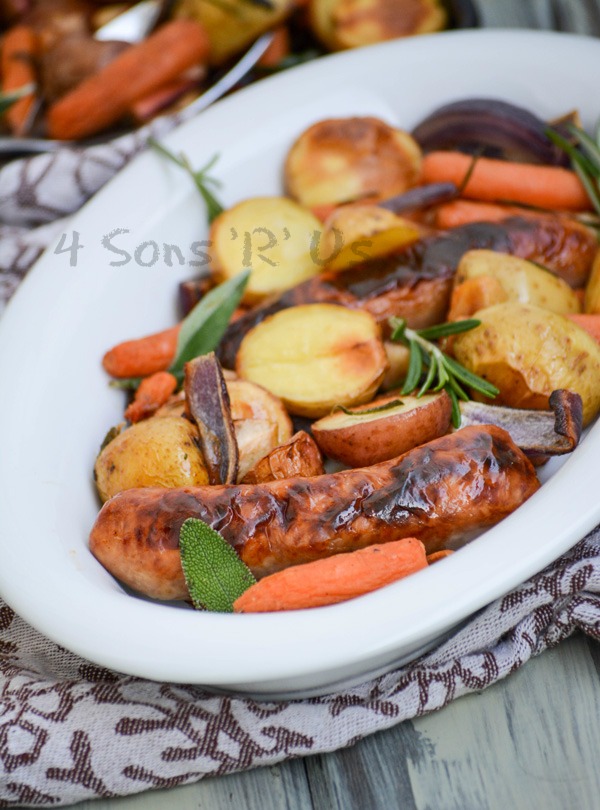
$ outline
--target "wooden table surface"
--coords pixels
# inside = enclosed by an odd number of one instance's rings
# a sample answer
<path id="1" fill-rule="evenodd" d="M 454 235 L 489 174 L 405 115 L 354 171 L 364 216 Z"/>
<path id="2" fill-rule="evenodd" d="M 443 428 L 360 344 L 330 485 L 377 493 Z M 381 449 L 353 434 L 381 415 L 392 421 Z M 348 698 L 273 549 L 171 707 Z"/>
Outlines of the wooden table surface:
<path id="1" fill-rule="evenodd" d="M 326 755 L 319 755 L 166 791 L 147 792 L 123 799 L 84 802 L 71 806 L 80 810 L 290 810 L 520 810 L 594 810 L 600 807 L 600 769 L 597 762 L 600 745 L 600 645 L 581 636 L 576 636 L 529 662 L 524 668 L 484 692 L 459 699 L 441 711 L 366 738 L 350 748 Z M 475 0 L 483 26 L 552 29 L 600 36 L 600 0 Z"/>

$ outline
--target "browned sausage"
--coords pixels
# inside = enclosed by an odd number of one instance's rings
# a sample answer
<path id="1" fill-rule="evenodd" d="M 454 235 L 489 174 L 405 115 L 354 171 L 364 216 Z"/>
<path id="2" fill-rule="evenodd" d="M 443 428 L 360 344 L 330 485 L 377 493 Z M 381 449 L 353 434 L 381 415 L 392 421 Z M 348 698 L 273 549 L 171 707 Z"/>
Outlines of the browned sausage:
<path id="1" fill-rule="evenodd" d="M 309 478 L 295 478 L 254 485 L 237 485 L 171 489 L 132 489 L 118 494 L 103 506 L 90 535 L 90 550 L 112 574 L 133 588 L 157 599 L 183 599 L 187 593 L 179 559 L 179 530 L 185 518 L 198 517 L 222 533 L 258 578 L 291 565 L 413 535 L 423 541 L 429 554 L 447 546 L 460 544 L 480 529 L 496 524 L 532 495 L 539 486 L 533 466 L 512 441 L 508 433 L 494 426 L 468 427 L 417 448 L 393 460 L 369 467 Z"/>
<path id="2" fill-rule="evenodd" d="M 497 223 L 472 223 L 435 236 L 429 236 L 395 255 L 369 261 L 344 272 L 325 272 L 285 292 L 275 300 L 251 310 L 229 326 L 218 350 L 219 359 L 226 368 L 234 368 L 236 353 L 245 334 L 265 317 L 290 306 L 312 303 L 331 303 L 370 311 L 386 332 L 388 317 L 393 316 L 405 318 L 411 328 L 419 329 L 445 320 L 449 305 L 453 276 L 461 258 L 469 249 L 487 249 L 507 253 L 542 264 L 563 278 L 574 287 L 583 287 L 589 274 L 597 248 L 596 237 L 591 230 L 571 219 L 550 215 L 539 215 L 535 217 L 512 217 Z"/>

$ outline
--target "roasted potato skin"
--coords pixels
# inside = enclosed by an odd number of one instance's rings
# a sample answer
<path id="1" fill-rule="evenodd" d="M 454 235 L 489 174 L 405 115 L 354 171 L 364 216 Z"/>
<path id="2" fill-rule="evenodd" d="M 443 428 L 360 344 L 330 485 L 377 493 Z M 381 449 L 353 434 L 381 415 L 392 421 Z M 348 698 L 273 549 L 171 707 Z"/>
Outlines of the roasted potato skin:
<path id="1" fill-rule="evenodd" d="M 229 380 L 227 385 L 232 415 L 234 422 L 246 419 L 265 420 L 275 424 L 275 435 L 276 445 L 283 444 L 291 439 L 293 432 L 293 428 L 291 419 L 285 408 L 282 400 L 261 386 L 246 380 Z"/>
<path id="2" fill-rule="evenodd" d="M 501 390 L 495 402 L 517 408 L 548 409 L 548 399 L 553 390 L 566 389 L 582 396 L 584 425 L 588 424 L 600 411 L 600 345 L 580 327 L 561 315 L 529 305 L 508 302 L 481 310 L 475 314 L 481 325 L 471 331 L 455 336 L 452 349 L 458 361 L 475 373 L 488 380 Z"/>
<path id="3" fill-rule="evenodd" d="M 445 391 L 432 394 L 427 394 L 420 398 L 409 396 L 401 396 L 398 392 L 379 397 L 370 403 L 351 409 L 356 416 L 340 412 L 333 413 L 312 424 L 312 433 L 315 441 L 325 455 L 350 467 L 369 466 L 398 456 L 417 446 L 442 436 L 449 430 L 452 408 L 450 398 Z M 378 413 L 366 413 L 361 417 L 361 413 L 390 403 L 399 399 L 403 404 Z"/>
<path id="4" fill-rule="evenodd" d="M 291 12 L 294 6 L 293 0 L 271 0 L 271 9 L 241 0 L 227 0 L 227 4 L 219 4 L 206 0 L 178 0 L 173 11 L 175 16 L 194 19 L 201 23 L 208 33 L 211 45 L 210 62 L 215 65 L 220 65 L 252 43 L 258 36 L 286 18 Z"/>
<path id="5" fill-rule="evenodd" d="M 208 483 L 208 473 L 198 443 L 198 430 L 189 420 L 176 416 L 165 416 L 160 418 L 152 418 L 133 425 L 122 432 L 101 450 L 95 464 L 94 475 L 99 495 L 103 502 L 122 490 L 138 487 L 155 487 L 200 486 Z"/>
<path id="6" fill-rule="evenodd" d="M 417 143 L 407 132 L 397 129 L 374 117 L 356 117 L 351 118 L 323 120 L 311 126 L 298 138 L 289 151 L 285 165 L 286 192 L 308 208 L 325 204 L 337 204 L 366 199 L 372 201 L 383 199 L 403 192 L 417 183 L 421 172 L 421 151 Z"/>
<path id="7" fill-rule="evenodd" d="M 274 449 L 246 474 L 242 483 L 247 484 L 258 484 L 295 477 L 309 477 L 324 474 L 323 461 L 318 446 L 310 435 L 304 431 L 299 431 L 284 444 Z"/>
<path id="8" fill-rule="evenodd" d="M 574 291 L 564 280 L 528 261 L 511 255 L 488 250 L 473 250 L 466 253 L 460 261 L 455 279 L 457 285 L 469 279 L 485 276 L 497 279 L 506 294 L 508 300 L 539 307 L 561 314 L 576 313 L 580 311 L 579 299 Z"/>
<path id="9" fill-rule="evenodd" d="M 381 330 L 373 317 L 368 313 L 329 304 L 311 304 L 283 310 L 261 322 L 244 337 L 237 354 L 236 371 L 240 377 L 261 385 L 280 397 L 291 414 L 310 417 L 324 416 L 337 404 L 349 406 L 369 401 L 375 393 L 387 369 L 387 359 L 381 338 Z"/>

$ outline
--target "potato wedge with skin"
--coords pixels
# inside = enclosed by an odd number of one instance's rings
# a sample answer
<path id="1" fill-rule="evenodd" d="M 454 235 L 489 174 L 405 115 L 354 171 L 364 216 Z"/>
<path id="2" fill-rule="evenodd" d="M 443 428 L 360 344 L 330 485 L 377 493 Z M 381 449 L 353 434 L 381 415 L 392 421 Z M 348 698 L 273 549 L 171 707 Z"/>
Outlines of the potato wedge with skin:
<path id="1" fill-rule="evenodd" d="M 290 149 L 285 164 L 285 183 L 288 193 L 306 207 L 345 203 L 360 200 L 376 201 L 402 193 L 419 182 L 421 171 L 421 149 L 408 132 L 397 129 L 374 117 L 354 117 L 319 121 L 303 132 Z"/>
<path id="2" fill-rule="evenodd" d="M 402 37 L 439 31 L 447 25 L 447 13 L 437 0 L 338 0 L 332 11 L 333 25 L 332 37 L 336 50 L 360 47 Z"/>
<path id="3" fill-rule="evenodd" d="M 408 348 L 401 343 L 389 341 L 384 341 L 384 348 L 388 362 L 388 369 L 381 384 L 381 389 L 387 391 L 399 387 L 404 381 L 408 373 L 410 357 L 410 352 Z"/>
<path id="4" fill-rule="evenodd" d="M 288 441 L 280 446 L 275 448 L 249 471 L 243 479 L 243 483 L 255 484 L 295 477 L 309 477 L 324 474 L 323 461 L 318 446 L 310 435 L 304 431 L 299 431 Z"/>
<path id="5" fill-rule="evenodd" d="M 312 213 L 290 199 L 279 197 L 258 197 L 245 200 L 225 211 L 213 221 L 210 231 L 210 239 L 213 246 L 210 268 L 219 283 L 239 274 L 245 268 L 250 268 L 252 272 L 244 293 L 243 303 L 250 305 L 258 304 L 267 297 L 280 293 L 316 275 L 322 268 L 316 259 L 314 243 L 322 229 L 322 224 Z"/>
<path id="6" fill-rule="evenodd" d="M 575 291 L 563 280 L 557 276 L 526 260 L 507 254 L 486 250 L 471 250 L 464 254 L 458 266 L 455 280 L 456 286 L 467 280 L 484 276 L 496 279 L 506 294 L 508 300 L 539 307 L 561 314 L 580 313 L 581 306 Z"/>
<path id="7" fill-rule="evenodd" d="M 206 30 L 211 44 L 210 55 L 211 64 L 220 65 L 250 45 L 259 35 L 273 27 L 287 17 L 294 7 L 294 0 L 271 0 L 271 9 L 261 5 L 249 3 L 245 0 L 229 0 L 225 3 L 217 3 L 212 0 L 178 0 L 174 9 L 174 16 L 193 19 L 201 23 Z"/>
<path id="8" fill-rule="evenodd" d="M 250 419 L 235 420 L 234 424 L 239 454 L 237 480 L 238 484 L 252 468 L 278 445 L 277 435 L 278 427 L 276 423 L 265 419 Z"/>
<path id="9" fill-rule="evenodd" d="M 227 381 L 227 389 L 229 394 L 232 417 L 235 421 L 247 419 L 258 420 L 266 420 L 276 425 L 276 444 L 280 445 L 290 440 L 293 433 L 293 427 L 292 422 L 281 400 L 273 394 L 257 384 L 243 380 Z"/>
<path id="10" fill-rule="evenodd" d="M 588 333 L 564 316 L 537 307 L 509 302 L 481 310 L 475 315 L 481 322 L 480 327 L 453 337 L 453 350 L 457 360 L 474 373 L 488 380 L 501 390 L 494 403 L 517 408 L 548 409 L 548 399 L 553 390 L 565 389 L 578 393 L 582 397 L 584 427 L 596 416 L 600 409 L 600 346 Z"/>
<path id="11" fill-rule="evenodd" d="M 422 232 L 415 224 L 384 208 L 357 204 L 338 208 L 326 220 L 319 250 L 322 260 L 326 262 L 327 270 L 344 270 L 378 257 L 390 254 L 418 240 Z"/>
<path id="12" fill-rule="evenodd" d="M 600 250 L 598 250 L 593 263 L 591 273 L 586 286 L 584 300 L 584 312 L 591 314 L 600 314 Z"/>
<path id="13" fill-rule="evenodd" d="M 209 477 L 201 451 L 198 446 L 199 436 L 197 428 L 186 419 L 176 416 L 166 416 L 161 418 L 152 418 L 133 425 L 122 432 L 101 451 L 96 461 L 94 475 L 99 495 L 103 502 L 122 490 L 140 487 L 165 487 L 200 486 L 208 483 Z"/>
<path id="14" fill-rule="evenodd" d="M 241 343 L 236 362 L 236 371 L 241 378 L 257 383 L 281 398 L 290 413 L 302 416 L 315 417 L 326 415 L 337 404 L 348 406 L 370 401 L 387 370 L 387 360 L 381 337 L 380 327 L 369 313 L 329 304 L 310 304 L 285 309 L 267 318 L 247 333 Z"/>
<path id="15" fill-rule="evenodd" d="M 395 457 L 448 432 L 451 420 L 452 407 L 450 398 L 444 390 L 436 393 L 423 395 L 420 399 L 415 396 L 401 396 L 398 392 L 381 397 L 368 404 L 353 409 L 351 414 L 339 410 L 312 424 L 312 434 L 317 444 L 325 455 L 350 467 L 369 466 Z M 393 405 L 398 400 L 401 404 Z"/>

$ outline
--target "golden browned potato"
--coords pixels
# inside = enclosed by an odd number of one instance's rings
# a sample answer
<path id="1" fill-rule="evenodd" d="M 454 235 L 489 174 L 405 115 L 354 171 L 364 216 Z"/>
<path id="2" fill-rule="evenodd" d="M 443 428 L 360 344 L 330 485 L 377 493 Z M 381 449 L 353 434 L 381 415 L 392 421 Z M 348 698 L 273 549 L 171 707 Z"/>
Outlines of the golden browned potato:
<path id="1" fill-rule="evenodd" d="M 234 426 L 238 448 L 238 468 L 237 481 L 240 482 L 252 468 L 278 445 L 278 425 L 274 422 L 267 419 L 259 419 L 250 418 L 234 421 Z"/>
<path id="2" fill-rule="evenodd" d="M 324 474 L 324 469 L 321 454 L 315 442 L 306 431 L 299 431 L 286 443 L 274 449 L 251 469 L 243 479 L 243 483 L 255 484 L 295 477 L 309 477 Z"/>
<path id="3" fill-rule="evenodd" d="M 410 350 L 400 342 L 384 341 L 384 349 L 386 353 L 388 364 L 388 369 L 381 384 L 382 390 L 387 391 L 400 387 L 407 375 L 409 366 Z"/>
<path id="4" fill-rule="evenodd" d="M 457 285 L 469 279 L 485 276 L 496 279 L 506 294 L 507 300 L 536 306 L 561 314 L 577 313 L 581 309 L 578 297 L 572 288 L 563 280 L 529 261 L 507 254 L 486 250 L 471 250 L 464 254 L 459 263 L 455 279 Z"/>
<path id="5" fill-rule="evenodd" d="M 202 454 L 197 444 L 199 430 L 186 419 L 176 416 L 166 416 L 142 421 L 126 429 L 104 447 L 97 458 L 94 471 L 95 480 L 101 500 L 105 501 L 122 490 L 139 487 L 157 487 L 201 486 L 208 483 L 208 475 Z"/>
<path id="6" fill-rule="evenodd" d="M 600 345 L 586 332 L 564 316 L 534 306 L 508 302 L 484 309 L 475 314 L 482 324 L 473 330 L 454 337 L 453 349 L 458 361 L 475 373 L 488 380 L 501 390 L 495 402 L 517 408 L 548 409 L 548 397 L 555 389 L 566 389 L 581 395 L 583 403 L 583 420 L 586 425 L 597 415 L 600 408 Z"/>
<path id="7" fill-rule="evenodd" d="M 343 206 L 335 210 L 325 222 L 319 251 L 323 260 L 327 257 L 327 270 L 343 270 L 380 256 L 386 255 L 415 241 L 420 237 L 421 232 L 415 224 L 398 216 L 391 211 L 376 205 L 355 205 Z"/>
<path id="8" fill-rule="evenodd" d="M 331 22 L 328 34 L 335 50 L 359 47 L 401 37 L 438 31 L 442 30 L 447 24 L 447 13 L 438 0 L 337 0 L 330 9 L 329 16 Z M 313 0 L 313 4 L 318 4 L 321 0 Z"/>
<path id="9" fill-rule="evenodd" d="M 311 428 L 315 440 L 324 454 L 351 467 L 369 466 L 398 456 L 417 446 L 444 435 L 450 427 L 452 407 L 450 398 L 444 390 L 437 393 L 423 395 L 420 399 L 415 396 L 402 396 L 397 393 L 379 397 L 369 404 L 351 409 L 352 413 L 337 411 L 315 422 Z"/>
<path id="10" fill-rule="evenodd" d="M 294 0 L 270 0 L 272 8 L 242 0 L 226 0 L 220 3 L 213 0 L 177 0 L 174 11 L 174 16 L 194 19 L 201 23 L 207 31 L 210 42 L 210 60 L 212 64 L 220 65 L 252 43 L 258 36 L 286 18 L 293 9 L 295 4 Z"/>
<path id="11" fill-rule="evenodd" d="M 227 381 L 227 388 L 230 399 L 232 418 L 235 421 L 247 419 L 258 420 L 266 420 L 276 425 L 276 445 L 284 444 L 292 437 L 293 431 L 292 422 L 281 400 L 269 391 L 257 384 L 243 380 Z"/>
<path id="12" fill-rule="evenodd" d="M 337 404 L 348 406 L 370 401 L 387 370 L 387 360 L 381 337 L 380 327 L 369 313 L 329 304 L 310 304 L 285 309 L 266 319 L 247 333 L 242 342 L 237 356 L 236 370 L 240 377 L 257 383 L 281 398 L 290 413 L 312 417 L 324 416 Z"/>
<path id="13" fill-rule="evenodd" d="M 245 200 L 222 213 L 212 223 L 210 237 L 213 244 L 210 269 L 219 281 L 224 281 L 240 273 L 244 268 L 250 268 L 252 272 L 244 294 L 243 303 L 253 305 L 272 295 L 288 289 L 317 274 L 321 269 L 318 252 L 318 237 L 323 225 L 312 213 L 293 201 L 282 197 L 258 197 Z"/>
<path id="14" fill-rule="evenodd" d="M 584 300 L 584 312 L 592 314 L 600 314 L 600 251 L 599 249 L 594 260 L 591 273 L 587 283 Z"/>
<path id="15" fill-rule="evenodd" d="M 285 181 L 287 192 L 304 206 L 313 207 L 328 204 L 338 204 L 366 199 L 373 201 L 384 199 L 402 193 L 419 182 L 421 171 L 421 150 L 415 140 L 406 132 L 395 128 L 371 116 L 322 120 L 304 131 L 289 150 L 285 166 Z"/>

